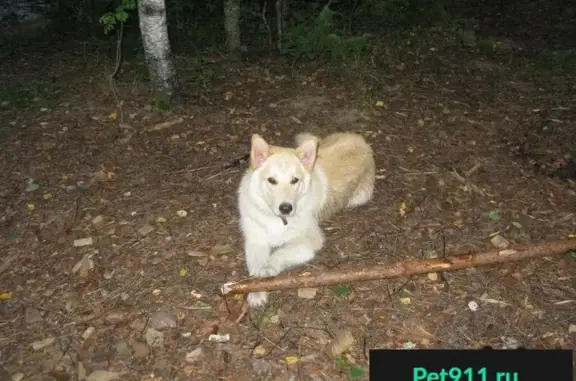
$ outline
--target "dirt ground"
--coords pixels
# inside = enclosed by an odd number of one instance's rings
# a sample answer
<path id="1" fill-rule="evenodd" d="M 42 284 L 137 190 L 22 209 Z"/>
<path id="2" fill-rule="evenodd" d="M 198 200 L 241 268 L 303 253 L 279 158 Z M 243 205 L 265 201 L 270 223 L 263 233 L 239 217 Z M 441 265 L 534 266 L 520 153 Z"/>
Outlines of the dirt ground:
<path id="1" fill-rule="evenodd" d="M 321 135 L 341 130 L 362 132 L 374 147 L 378 171 L 374 200 L 366 206 L 342 213 L 324 224 L 328 242 L 307 270 L 325 270 L 348 263 L 360 266 L 491 249 L 491 235 L 497 233 L 512 245 L 564 239 L 576 233 L 576 188 L 573 157 L 576 107 L 573 77 L 548 78 L 548 87 L 525 79 L 507 64 L 473 55 L 455 57 L 452 48 L 435 45 L 394 64 L 379 56 L 352 81 L 317 64 L 301 64 L 292 77 L 290 61 L 251 59 L 233 65 L 218 59 L 208 60 L 200 75 L 185 58 L 177 58 L 184 94 L 184 106 L 161 112 L 146 106 L 147 88 L 134 65 L 126 64 L 116 91 L 124 103 L 120 110 L 103 76 L 102 58 L 79 47 L 21 51 L 0 62 L 0 82 L 22 91 L 30 104 L 20 108 L 5 99 L 0 110 L 0 349 L 0 380 L 76 380 L 90 374 L 90 380 L 229 380 L 360 380 L 368 378 L 368 350 L 372 348 L 479 348 L 484 347 L 575 348 L 576 258 L 574 253 L 499 266 L 307 290 L 274 292 L 267 308 L 242 315 L 242 298 L 222 298 L 217 291 L 224 282 L 246 278 L 235 200 L 252 132 L 279 144 L 291 144 L 295 132 L 308 130 Z M 328 351 L 334 346 L 342 353 L 335 358 Z"/>

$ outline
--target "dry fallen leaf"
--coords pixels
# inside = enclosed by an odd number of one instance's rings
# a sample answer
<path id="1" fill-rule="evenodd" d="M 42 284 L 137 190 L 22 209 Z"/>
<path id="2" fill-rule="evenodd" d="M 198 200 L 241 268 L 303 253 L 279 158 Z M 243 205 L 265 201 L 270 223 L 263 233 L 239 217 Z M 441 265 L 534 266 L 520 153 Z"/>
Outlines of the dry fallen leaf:
<path id="1" fill-rule="evenodd" d="M 313 299 L 316 295 L 317 291 L 317 288 L 299 288 L 297 292 L 299 298 L 309 299 Z"/>
<path id="2" fill-rule="evenodd" d="M 404 216 L 406 214 L 406 210 L 408 209 L 407 203 L 405 202 L 401 202 L 398 208 L 401 216 Z"/>
<path id="3" fill-rule="evenodd" d="M 228 334 L 212 334 L 210 335 L 209 336 L 208 341 L 215 342 L 223 343 L 231 341 L 230 340 L 230 335 Z"/>
<path id="4" fill-rule="evenodd" d="M 185 361 L 189 363 L 193 363 L 195 362 L 202 356 L 203 352 L 202 347 L 199 347 L 185 354 Z"/>
<path id="5" fill-rule="evenodd" d="M 90 374 L 86 379 L 86 381 L 110 381 L 119 380 L 120 378 L 120 373 L 116 372 L 112 372 L 101 370 L 97 370 Z"/>
<path id="6" fill-rule="evenodd" d="M 233 247 L 231 245 L 227 244 L 223 245 L 217 244 L 212 247 L 211 252 L 214 255 L 221 255 L 230 253 L 233 251 Z"/>
<path id="7" fill-rule="evenodd" d="M 265 354 L 266 354 L 266 350 L 263 346 L 259 345 L 254 348 L 253 353 L 254 355 L 261 356 Z"/>
<path id="8" fill-rule="evenodd" d="M 328 349 L 333 356 L 337 356 L 343 353 L 349 349 L 354 343 L 354 339 L 350 331 L 346 330 L 347 331 L 341 331 L 337 334 L 335 339 L 331 343 Z"/>
<path id="9" fill-rule="evenodd" d="M 87 238 L 76 239 L 73 243 L 74 247 L 78 247 L 89 246 L 93 244 L 93 240 L 92 237 L 85 237 Z"/>
<path id="10" fill-rule="evenodd" d="M 49 337 L 45 339 L 40 341 L 33 342 L 31 345 L 32 349 L 36 351 L 37 350 L 43 349 L 51 345 L 55 342 L 55 338 L 53 337 Z"/>
<path id="11" fill-rule="evenodd" d="M 145 236 L 153 231 L 154 231 L 154 227 L 149 224 L 144 224 L 138 229 L 138 233 L 143 236 Z"/>
<path id="12" fill-rule="evenodd" d="M 101 215 L 97 215 L 99 216 L 94 217 L 91 222 L 93 225 L 98 226 L 102 225 L 104 221 L 104 217 Z"/>
<path id="13" fill-rule="evenodd" d="M 82 335 L 82 337 L 84 340 L 88 340 L 95 332 L 95 328 L 93 327 L 88 327 L 84 332 Z"/>
<path id="14" fill-rule="evenodd" d="M 494 234 L 496 235 L 492 236 L 490 240 L 493 245 L 497 248 L 500 249 L 504 249 L 508 247 L 510 243 L 509 242 L 509 241 L 504 238 L 499 234 Z"/>
<path id="15" fill-rule="evenodd" d="M 7 300 L 11 299 L 12 297 L 12 292 L 0 292 L 0 301 Z"/>
<path id="16" fill-rule="evenodd" d="M 402 304 L 407 305 L 411 304 L 411 298 L 409 297 L 400 297 L 399 299 Z"/>
<path id="17" fill-rule="evenodd" d="M 87 254 L 83 256 L 83 257 L 80 261 L 76 263 L 72 270 L 72 273 L 77 273 L 80 277 L 84 278 L 88 276 L 89 272 L 95 267 L 94 261 L 91 259 L 89 254 Z"/>
<path id="18" fill-rule="evenodd" d="M 284 359 L 286 363 L 286 364 L 291 365 L 296 364 L 299 360 L 299 358 L 295 356 L 288 356 Z"/>

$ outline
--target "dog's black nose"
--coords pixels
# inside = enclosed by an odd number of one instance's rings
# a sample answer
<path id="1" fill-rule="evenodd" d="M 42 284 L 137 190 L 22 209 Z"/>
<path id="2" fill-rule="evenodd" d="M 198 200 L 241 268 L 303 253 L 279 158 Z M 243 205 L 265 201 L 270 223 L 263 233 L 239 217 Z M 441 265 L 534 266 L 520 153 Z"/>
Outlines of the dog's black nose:
<path id="1" fill-rule="evenodd" d="M 292 210 L 293 208 L 291 204 L 287 203 L 281 203 L 279 207 L 280 212 L 285 215 L 289 214 Z"/>

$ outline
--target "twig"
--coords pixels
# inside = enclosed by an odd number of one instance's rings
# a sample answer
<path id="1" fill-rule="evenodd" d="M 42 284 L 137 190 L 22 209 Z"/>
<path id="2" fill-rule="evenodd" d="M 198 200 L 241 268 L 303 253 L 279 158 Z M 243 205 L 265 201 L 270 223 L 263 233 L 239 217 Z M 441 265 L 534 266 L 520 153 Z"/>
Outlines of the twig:
<path id="1" fill-rule="evenodd" d="M 284 20 L 284 1 L 286 0 L 276 0 L 275 2 L 275 6 L 277 26 L 277 46 L 279 53 L 282 49 L 283 32 Z"/>
<path id="2" fill-rule="evenodd" d="M 1 264 L 0 265 L 0 274 L 1 274 L 7 270 L 20 258 L 20 254 L 13 254 L 13 255 L 9 257 Z"/>
<path id="3" fill-rule="evenodd" d="M 473 174 L 478 170 L 480 169 L 482 165 L 481 163 L 477 163 L 470 169 L 465 173 L 466 178 L 470 178 L 472 174 Z"/>
<path id="4" fill-rule="evenodd" d="M 520 245 L 515 248 L 500 250 L 495 250 L 474 254 L 467 253 L 441 258 L 432 258 L 424 260 L 403 261 L 392 264 L 379 265 L 368 268 L 355 269 L 350 267 L 328 272 L 305 273 L 298 275 L 291 274 L 255 279 L 249 279 L 238 282 L 225 283 L 221 288 L 221 293 L 225 295 L 231 293 L 241 293 L 310 287 L 326 286 L 335 284 L 388 279 L 432 272 L 449 271 L 472 267 L 484 266 L 532 258 L 563 254 L 571 250 L 576 250 L 576 239 L 569 239 L 542 243 L 533 245 Z"/>
<path id="5" fill-rule="evenodd" d="M 269 49 L 272 50 L 272 44 L 273 46 L 272 37 L 272 32 L 266 15 L 267 13 L 268 2 L 265 0 L 263 5 L 262 8 L 261 16 L 268 33 L 268 35 Z"/>
<path id="6" fill-rule="evenodd" d="M 120 70 L 121 65 L 122 61 L 122 50 L 123 32 L 124 24 L 122 21 L 118 30 L 117 31 L 116 57 L 116 64 L 115 68 L 113 72 L 110 76 L 110 82 L 113 94 L 116 100 L 119 109 L 120 115 L 120 124 L 122 125 L 124 120 L 122 102 L 119 97 L 116 86 L 116 78 Z"/>
<path id="7" fill-rule="evenodd" d="M 470 187 L 471 190 L 478 194 L 482 196 L 487 196 L 485 195 L 491 196 L 493 196 L 487 193 L 482 190 L 477 186 L 467 179 L 463 177 L 454 169 L 451 173 L 454 178 L 461 183 L 465 185 Z"/>

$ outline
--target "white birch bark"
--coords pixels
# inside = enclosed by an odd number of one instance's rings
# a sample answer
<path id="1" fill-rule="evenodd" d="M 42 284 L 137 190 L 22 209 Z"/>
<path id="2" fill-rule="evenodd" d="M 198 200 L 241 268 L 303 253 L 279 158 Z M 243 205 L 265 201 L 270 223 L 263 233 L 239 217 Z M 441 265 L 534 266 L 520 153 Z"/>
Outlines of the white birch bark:
<path id="1" fill-rule="evenodd" d="M 138 0 L 138 7 L 139 23 L 146 60 L 152 82 L 153 94 L 170 103 L 177 103 L 179 99 L 178 83 L 175 68 L 173 63 L 168 33 L 166 17 L 166 9 L 165 0 Z"/>
<path id="2" fill-rule="evenodd" d="M 240 28 L 240 0 L 224 0 L 224 19 L 226 36 L 227 42 L 226 40 L 228 51 L 232 57 L 238 57 L 240 52 L 241 39 Z"/>

